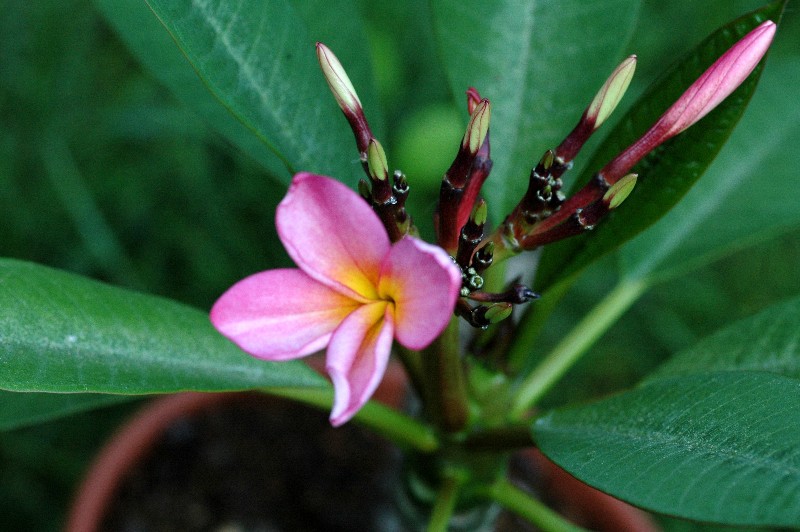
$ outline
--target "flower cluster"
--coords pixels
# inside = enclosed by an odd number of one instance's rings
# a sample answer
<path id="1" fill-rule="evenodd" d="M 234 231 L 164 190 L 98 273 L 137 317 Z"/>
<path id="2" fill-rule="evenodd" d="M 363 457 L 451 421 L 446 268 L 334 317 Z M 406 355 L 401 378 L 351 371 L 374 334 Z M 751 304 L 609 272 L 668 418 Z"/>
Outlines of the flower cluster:
<path id="1" fill-rule="evenodd" d="M 353 132 L 366 178 L 359 185 L 359 196 L 332 178 L 305 173 L 297 174 L 275 217 L 279 236 L 298 268 L 263 271 L 238 282 L 219 298 L 211 312 L 211 320 L 218 330 L 252 355 L 269 360 L 287 360 L 305 356 L 327 347 L 326 368 L 336 389 L 331 421 L 336 426 L 349 420 L 369 399 L 383 376 L 394 339 L 410 350 L 423 350 L 439 336 L 455 314 L 479 328 L 508 318 L 514 306 L 534 299 L 537 295 L 525 285 L 513 284 L 501 293 L 484 292 L 483 272 L 508 256 L 587 231 L 625 200 L 635 186 L 638 177 L 629 171 L 650 151 L 701 119 L 740 85 L 766 53 L 775 32 L 775 24 L 769 20 L 754 29 L 717 60 L 644 135 L 598 171 L 593 179 L 569 199 L 563 196 L 561 178 L 592 133 L 608 118 L 623 96 L 634 73 L 636 56 L 627 57 L 613 72 L 586 109 L 575 128 L 556 149 L 547 151 L 531 172 L 527 191 L 514 209 L 492 233 L 486 235 L 487 205 L 478 195 L 491 170 L 490 135 L 491 103 L 472 88 L 466 92 L 470 120 L 453 162 L 443 176 L 436 216 L 436 246 L 422 242 L 405 207 L 410 185 L 401 171 L 391 175 L 384 150 L 372 133 L 355 90 L 338 59 L 324 44 L 317 44 L 318 59 L 326 79 Z"/>

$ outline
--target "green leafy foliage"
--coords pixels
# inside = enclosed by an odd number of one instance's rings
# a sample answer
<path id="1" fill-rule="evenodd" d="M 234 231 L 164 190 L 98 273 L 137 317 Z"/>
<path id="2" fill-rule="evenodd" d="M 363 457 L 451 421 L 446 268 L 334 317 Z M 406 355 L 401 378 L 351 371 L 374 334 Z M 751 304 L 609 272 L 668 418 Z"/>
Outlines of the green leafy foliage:
<path id="1" fill-rule="evenodd" d="M 753 317 L 743 320 L 707 338 L 672 358 L 656 372 L 647 379 L 649 381 L 706 371 L 760 371 L 773 373 L 800 380 L 800 298 L 771 307 Z"/>
<path id="2" fill-rule="evenodd" d="M 556 4 L 531 0 L 504 0 L 484 5 L 480 8 L 455 0 L 438 0 L 433 2 L 434 30 L 437 34 L 442 58 L 455 99 L 463 109 L 466 89 L 472 86 L 492 102 L 491 138 L 493 167 L 490 185 L 484 189 L 493 220 L 498 223 L 515 205 L 526 189 L 530 171 L 545 150 L 556 146 L 570 130 L 607 76 L 621 59 L 637 15 L 638 3 L 627 0 L 599 1 L 570 0 Z"/>
<path id="3" fill-rule="evenodd" d="M 741 117 L 755 89 L 763 66 L 763 62 L 752 75 L 730 96 L 703 120 L 658 148 L 633 168 L 640 175 L 636 187 L 623 206 L 613 212 L 595 231 L 546 247 L 537 276 L 537 284 L 543 288 L 567 279 L 603 255 L 616 248 L 655 222 L 677 203 L 699 178 L 723 146 Z M 662 75 L 624 116 L 588 162 L 586 175 L 575 184 L 574 190 L 587 181 L 589 176 L 644 133 L 659 117 L 707 67 L 750 30 L 767 19 L 778 19 L 786 2 L 779 1 L 738 19 L 717 30 Z"/>
<path id="4" fill-rule="evenodd" d="M 185 105 L 193 110 L 234 144 L 257 161 L 285 183 L 291 175 L 278 154 L 272 153 L 267 145 L 261 141 L 241 122 L 236 119 L 208 90 L 164 28 L 145 3 L 139 0 L 94 0 L 95 4 L 140 62 Z"/>
<path id="5" fill-rule="evenodd" d="M 360 173 L 351 136 L 317 68 L 312 45 L 318 39 L 332 46 L 352 77 L 375 130 L 390 155 L 404 152 L 401 166 L 457 145 L 456 119 L 466 121 L 463 90 L 474 85 L 495 104 L 492 139 L 496 168 L 485 192 L 496 223 L 524 190 L 530 165 L 565 135 L 607 74 L 626 53 L 640 53 L 640 66 L 630 99 L 686 44 L 759 1 L 703 3 L 703 19 L 690 25 L 680 18 L 697 11 L 691 2 L 588 1 L 544 2 L 501 0 L 474 10 L 452 0 L 381 2 L 151 0 L 155 13 L 135 0 L 93 0 L 103 17 L 79 0 L 10 1 L 0 19 L 0 118 L 0 205 L 4 214 L 0 254 L 40 262 L 206 307 L 232 282 L 251 272 L 288 263 L 272 226 L 273 211 L 293 169 L 333 174 L 352 185 Z M 0 399 L 0 429 L 14 429 L 0 439 L 2 530 L 51 530 L 100 437 L 97 428 L 108 408 L 26 429 L 20 427 L 145 394 L 186 389 L 225 390 L 289 386 L 297 398 L 306 393 L 329 407 L 330 393 L 325 381 L 299 363 L 270 364 L 247 357 L 213 331 L 204 312 L 153 296 L 131 292 L 28 263 L 2 259 L 0 269 L 0 387 Z M 684 352 L 634 390 L 591 405 L 557 410 L 539 420 L 533 432 L 551 457 L 588 482 L 653 509 L 700 519 L 763 525 L 797 523 L 797 503 L 784 495 L 797 492 L 797 353 L 798 305 L 794 301 L 722 332 Z M 796 146 L 800 141 L 794 81 L 798 75 L 797 23 L 792 30 L 782 25 L 754 100 L 721 156 L 678 206 L 619 251 L 622 277 L 654 282 L 669 277 L 669 298 L 652 296 L 590 353 L 591 372 L 576 368 L 546 405 L 618 389 L 635 380 L 675 346 L 690 345 L 696 333 L 784 296 L 791 280 L 766 279 L 753 264 L 797 263 L 784 250 L 763 245 L 751 252 L 769 254 L 769 260 L 739 252 L 719 267 L 739 277 L 706 268 L 702 280 L 675 276 L 728 252 L 798 227 Z M 602 280 L 588 282 L 535 347 L 545 353 L 613 282 L 614 263 L 602 263 Z M 429 217 L 440 174 L 427 168 L 410 175 L 414 216 Z M 586 166 L 585 178 L 639 132 L 620 126 Z M 604 246 L 576 251 L 578 267 L 618 245 L 619 234 L 597 232 Z M 642 131 L 660 110 L 656 104 L 646 112 L 635 105 Z M 552 253 L 543 266 L 557 271 L 569 257 Z M 383 110 L 374 95 L 370 61 L 375 63 Z M 644 188 L 645 208 L 643 219 L 667 209 L 652 207 Z M 683 163 L 665 149 L 658 155 L 677 168 Z M 636 200 L 636 194 L 616 214 L 621 221 Z M 81 459 L 66 451 L 77 440 Z M 654 162 L 644 179 L 661 174 Z M 663 109 L 672 97 L 652 98 Z M 392 128 L 382 128 L 381 115 L 391 118 Z M 719 133 L 704 131 L 700 143 Z"/>
<path id="6" fill-rule="evenodd" d="M 28 263 L 5 259 L 0 262 L 0 362 L 0 389 L 16 391 L 89 392 L 124 394 L 162 393 L 186 390 L 212 391 L 258 389 L 273 387 L 325 386 L 325 381 L 302 363 L 271 363 L 257 360 L 244 353 L 224 338 L 211 326 L 205 313 L 171 301 L 116 288 L 70 274 Z"/>
<path id="7" fill-rule="evenodd" d="M 680 354 L 635 389 L 588 405 L 554 410 L 534 423 L 534 436 L 545 453 L 575 476 L 613 495 L 646 508 L 681 517 L 729 524 L 769 526 L 789 526 L 800 520 L 800 503 L 791 494 L 800 489 L 800 455 L 796 443 L 800 437 L 800 419 L 796 414 L 800 405 L 800 345 L 797 332 L 800 328 L 800 299 L 769 308 L 756 316 L 730 326 Z"/>
<path id="8" fill-rule="evenodd" d="M 681 517 L 728 524 L 768 526 L 793 526 L 800 521 L 800 503 L 795 495 L 800 489 L 800 451 L 796 444 L 800 436 L 800 381 L 780 376 L 757 372 L 708 373 L 660 380 L 591 405 L 556 411 L 539 419 L 533 429 L 535 439 L 545 454 L 578 478 L 619 498 L 648 509 Z"/>
<path id="9" fill-rule="evenodd" d="M 202 2 L 149 0 L 148 4 L 165 26 L 200 77 L 217 99 L 280 158 L 291 173 L 302 170 L 335 176 L 353 185 L 362 168 L 352 158 L 342 154 L 354 153 L 352 138 L 320 72 L 314 52 L 314 40 L 302 18 L 288 1 L 262 2 L 255 0 L 224 1 L 212 0 Z M 352 16 L 334 19 L 347 22 L 350 29 L 337 28 L 342 34 L 358 36 L 359 18 L 351 11 Z M 311 11 L 318 21 L 324 20 L 322 10 Z M 350 54 L 359 49 L 351 40 Z M 369 93 L 369 85 L 358 91 Z M 354 77 L 354 84 L 359 85 L 362 80 Z M 365 72 L 356 67 L 355 72 Z"/>

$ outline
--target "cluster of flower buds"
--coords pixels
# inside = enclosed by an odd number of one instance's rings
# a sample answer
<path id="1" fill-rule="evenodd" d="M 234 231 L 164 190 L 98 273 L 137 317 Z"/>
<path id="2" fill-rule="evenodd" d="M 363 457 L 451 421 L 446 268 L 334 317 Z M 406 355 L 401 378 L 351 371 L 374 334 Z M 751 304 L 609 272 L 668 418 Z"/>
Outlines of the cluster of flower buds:
<path id="1" fill-rule="evenodd" d="M 606 120 L 617 106 L 628 87 L 636 67 L 636 56 L 629 56 L 614 70 L 586 109 L 575 127 L 556 149 L 547 151 L 531 171 L 527 190 L 515 208 L 491 234 L 486 235 L 487 205 L 478 195 L 492 168 L 489 134 L 491 103 L 472 88 L 467 91 L 468 125 L 455 158 L 443 176 L 435 222 L 437 244 L 449 253 L 462 272 L 462 288 L 455 312 L 476 327 L 485 327 L 509 317 L 514 306 L 538 297 L 530 288 L 514 282 L 501 293 L 485 293 L 483 274 L 491 265 L 519 252 L 533 249 L 590 230 L 610 212 L 620 206 L 635 187 L 637 175 L 629 171 L 649 152 L 698 121 L 735 90 L 749 75 L 769 48 L 776 29 L 774 22 L 766 21 L 750 32 L 723 55 L 696 80 L 647 132 L 597 172 L 589 182 L 570 198 L 563 197 L 561 178 L 587 140 Z M 393 185 L 389 184 L 389 171 L 384 151 L 369 129 L 360 101 L 341 64 L 327 47 L 317 43 L 317 54 L 325 76 L 354 133 L 361 160 L 370 182 L 362 180 L 358 189 L 382 220 L 392 242 L 416 231 L 404 206 L 409 190 L 406 178 L 400 171 L 393 173 Z"/>

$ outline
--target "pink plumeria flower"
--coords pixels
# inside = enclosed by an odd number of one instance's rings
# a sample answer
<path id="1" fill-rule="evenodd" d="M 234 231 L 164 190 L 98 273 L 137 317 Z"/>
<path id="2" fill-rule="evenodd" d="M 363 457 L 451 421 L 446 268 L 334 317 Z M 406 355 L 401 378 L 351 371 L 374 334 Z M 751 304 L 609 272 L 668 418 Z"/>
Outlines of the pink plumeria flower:
<path id="1" fill-rule="evenodd" d="M 380 383 L 389 359 L 393 338 L 407 348 L 417 350 L 427 347 L 446 327 L 452 315 L 461 284 L 460 270 L 442 249 L 407 236 L 392 245 L 378 217 L 363 199 L 344 185 L 330 178 L 308 173 L 298 173 L 277 210 L 276 225 L 280 239 L 299 269 L 279 269 L 257 273 L 238 282 L 220 297 L 211 310 L 211 321 L 218 330 L 251 355 L 268 360 L 277 361 L 299 358 L 327 348 L 326 369 L 334 384 L 335 396 L 330 419 L 334 427 L 345 423 L 365 404 Z"/>

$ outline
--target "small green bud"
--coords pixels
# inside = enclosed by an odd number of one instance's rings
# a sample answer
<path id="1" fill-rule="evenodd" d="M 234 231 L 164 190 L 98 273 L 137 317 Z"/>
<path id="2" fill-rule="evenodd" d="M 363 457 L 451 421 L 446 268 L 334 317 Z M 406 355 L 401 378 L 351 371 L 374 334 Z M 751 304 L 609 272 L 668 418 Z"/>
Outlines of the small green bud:
<path id="1" fill-rule="evenodd" d="M 494 252 L 494 249 L 495 245 L 493 241 L 489 241 L 481 248 L 478 251 L 485 255 L 489 256 L 493 256 Z"/>
<path id="2" fill-rule="evenodd" d="M 480 227 L 486 223 L 488 215 L 488 208 L 486 202 L 482 199 L 480 199 L 473 208 L 470 218 L 475 225 Z"/>
<path id="3" fill-rule="evenodd" d="M 478 290 L 483 287 L 484 283 L 484 278 L 477 274 L 474 274 L 469 277 L 468 283 L 471 290 Z"/>
<path id="4" fill-rule="evenodd" d="M 384 181 L 389 177 L 388 165 L 385 153 L 381 145 L 375 138 L 370 140 L 367 153 L 367 161 L 370 177 L 375 180 Z"/>
<path id="5" fill-rule="evenodd" d="M 513 310 L 513 304 L 504 302 L 502 303 L 495 303 L 489 306 L 484 313 L 484 317 L 487 322 L 491 324 L 497 323 L 509 317 Z"/>
<path id="6" fill-rule="evenodd" d="M 635 55 L 631 55 L 622 62 L 612 73 L 601 88 L 589 106 L 586 113 L 587 119 L 594 122 L 593 129 L 597 129 L 610 115 L 619 103 L 626 91 L 631 81 L 634 74 L 637 59 Z"/>
<path id="7" fill-rule="evenodd" d="M 630 173 L 623 177 L 613 184 L 603 196 L 603 200 L 608 206 L 609 210 L 612 210 L 618 207 L 629 195 L 635 186 L 637 179 L 637 174 Z"/>
<path id="8" fill-rule="evenodd" d="M 539 164 L 540 164 L 543 170 L 549 171 L 553 164 L 555 159 L 555 151 L 549 148 L 545 153 L 540 160 Z"/>

